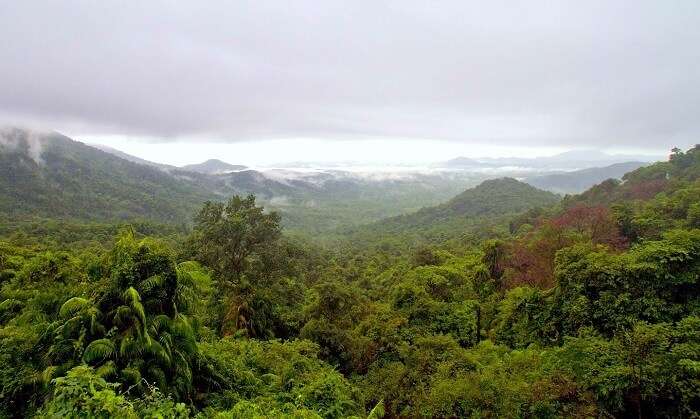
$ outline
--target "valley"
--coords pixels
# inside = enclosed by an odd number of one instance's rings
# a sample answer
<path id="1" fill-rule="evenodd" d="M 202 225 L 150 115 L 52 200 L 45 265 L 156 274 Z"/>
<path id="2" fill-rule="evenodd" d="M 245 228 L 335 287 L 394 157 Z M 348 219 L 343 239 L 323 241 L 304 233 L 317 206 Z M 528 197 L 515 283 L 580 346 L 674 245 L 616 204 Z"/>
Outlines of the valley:
<path id="1" fill-rule="evenodd" d="M 153 163 L 112 150 L 97 149 L 59 134 L 5 128 L 0 145 L 0 359 L 6 367 L 0 373 L 0 417 L 55 416 L 86 411 L 95 416 L 156 417 L 413 417 L 424 416 L 565 417 L 624 416 L 631 411 L 655 412 L 666 417 L 693 416 L 699 402 L 695 366 L 700 360 L 700 287 L 700 151 L 673 151 L 668 161 L 615 163 L 607 166 L 560 169 L 547 165 L 482 167 L 492 163 L 458 159 L 460 167 L 369 171 L 355 167 L 248 167 L 213 160 L 186 168 Z"/>
<path id="2" fill-rule="evenodd" d="M 496 161 L 492 159 L 472 166 L 454 162 L 437 163 L 432 167 L 383 169 L 347 166 L 316 167 L 265 167 L 254 169 L 240 164 L 234 165 L 211 159 L 203 164 L 178 167 L 150 162 L 104 146 L 93 147 L 56 133 L 33 132 L 16 128 L 2 130 L 1 153 L 3 175 L 0 179 L 0 212 L 14 219 L 42 216 L 110 221 L 140 219 L 160 223 L 189 224 L 195 209 L 207 200 L 221 200 L 233 194 L 254 194 L 267 208 L 277 210 L 285 215 L 284 225 L 288 230 L 304 234 L 324 234 L 437 205 L 488 179 L 510 177 L 561 194 L 581 191 L 608 178 L 619 178 L 627 171 L 639 167 L 645 163 L 631 162 L 608 167 L 577 169 L 595 164 L 596 157 L 604 163 L 627 157 L 593 155 L 584 160 L 581 156 Z M 551 168 L 554 161 L 559 169 Z M 562 167 L 570 171 L 561 172 Z"/>
<path id="3" fill-rule="evenodd" d="M 0 419 L 700 419 L 700 71 L 700 4 L 697 0 L 620 2 L 559 0 L 554 2 L 422 1 L 21 1 L 0 2 Z"/>

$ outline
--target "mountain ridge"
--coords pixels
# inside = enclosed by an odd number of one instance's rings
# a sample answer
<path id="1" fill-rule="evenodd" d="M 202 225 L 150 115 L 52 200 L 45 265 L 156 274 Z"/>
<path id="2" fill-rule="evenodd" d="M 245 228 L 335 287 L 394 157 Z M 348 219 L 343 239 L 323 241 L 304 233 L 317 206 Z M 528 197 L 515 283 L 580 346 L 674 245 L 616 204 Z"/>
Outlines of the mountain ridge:
<path id="1" fill-rule="evenodd" d="M 221 174 L 249 169 L 244 165 L 234 165 L 218 159 L 209 159 L 200 163 L 185 165 L 180 167 L 181 170 L 196 172 L 204 174 Z"/>
<path id="2" fill-rule="evenodd" d="M 400 235 L 403 239 L 403 245 L 435 240 L 443 240 L 470 233 L 476 229 L 488 228 L 504 223 L 508 217 L 536 207 L 545 207 L 553 205 L 560 201 L 561 197 L 553 193 L 538 189 L 530 185 L 512 178 L 502 178 L 485 180 L 476 186 L 465 190 L 446 202 L 435 206 L 425 207 L 417 211 L 388 218 L 350 230 L 349 233 L 354 237 L 353 242 L 365 242 L 389 235 Z"/>
<path id="3" fill-rule="evenodd" d="M 194 183 L 178 179 L 160 169 L 124 159 L 55 132 L 40 132 L 11 128 L 0 132 L 0 201 L 0 212 L 15 217 L 30 215 L 87 219 L 116 220 L 139 218 L 172 222 L 179 222 L 190 217 L 194 210 L 206 200 L 216 198 L 215 194 L 202 190 Z"/>
<path id="4" fill-rule="evenodd" d="M 608 179 L 620 179 L 627 173 L 650 164 L 645 162 L 624 162 L 602 167 L 596 167 L 567 172 L 560 172 L 536 176 L 526 177 L 523 181 L 540 189 L 562 194 L 581 193 L 593 186 Z"/>
<path id="5" fill-rule="evenodd" d="M 659 156 L 608 154 L 598 150 L 571 150 L 550 156 L 530 158 L 508 157 L 495 157 L 473 158 L 461 156 L 433 165 L 435 167 L 458 169 L 467 169 L 488 168 L 509 166 L 545 169 L 574 169 L 578 170 L 595 167 L 607 166 L 612 164 L 629 162 L 634 161 L 651 163 L 658 160 Z"/>
<path id="6" fill-rule="evenodd" d="M 289 224 L 306 228 L 319 225 L 323 229 L 333 229 L 337 226 L 368 222 L 447 199 L 463 189 L 460 185 L 473 181 L 462 176 L 445 180 L 441 177 L 423 176 L 405 181 L 373 181 L 333 174 L 323 174 L 315 178 L 282 179 L 254 170 L 244 170 L 215 175 L 209 175 L 171 166 L 156 166 L 133 160 L 132 156 L 115 154 L 113 150 L 102 150 L 55 132 L 39 132 L 16 128 L 0 130 L 0 213 L 15 219 L 32 216 L 108 221 L 140 219 L 171 223 L 188 223 L 205 200 L 220 200 L 232 195 L 255 194 L 261 203 L 270 209 L 283 211 Z M 382 199 L 391 196 L 390 202 Z"/>

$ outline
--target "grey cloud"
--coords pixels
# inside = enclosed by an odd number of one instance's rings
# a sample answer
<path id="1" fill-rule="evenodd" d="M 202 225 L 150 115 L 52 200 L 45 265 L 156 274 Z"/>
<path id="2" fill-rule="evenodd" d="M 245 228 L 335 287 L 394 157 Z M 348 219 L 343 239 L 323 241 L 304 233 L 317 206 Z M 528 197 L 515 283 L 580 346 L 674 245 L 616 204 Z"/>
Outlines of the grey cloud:
<path id="1" fill-rule="evenodd" d="M 0 116 L 7 120 L 43 122 L 57 129 L 72 127 L 84 132 L 139 134 L 159 137 L 206 136 L 228 141 L 294 137 L 347 138 L 395 137 L 402 138 L 430 138 L 469 142 L 493 141 L 504 144 L 664 147 L 694 144 L 700 135 L 700 2 L 682 0 L 671 2 L 649 1 L 522 2 L 312 1 L 157 2 L 32 1 L 0 2 Z"/>

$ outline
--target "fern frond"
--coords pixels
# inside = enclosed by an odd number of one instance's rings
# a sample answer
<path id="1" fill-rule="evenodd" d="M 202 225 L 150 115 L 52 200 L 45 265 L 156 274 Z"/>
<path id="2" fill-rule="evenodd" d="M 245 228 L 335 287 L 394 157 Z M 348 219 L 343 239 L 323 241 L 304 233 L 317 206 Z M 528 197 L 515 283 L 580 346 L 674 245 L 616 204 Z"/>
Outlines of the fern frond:
<path id="1" fill-rule="evenodd" d="M 130 287 L 124 292 L 123 297 L 126 303 L 128 304 L 132 311 L 134 316 L 139 320 L 141 328 L 142 333 L 146 334 L 146 316 L 144 307 L 141 303 L 141 299 L 139 293 L 132 287 Z"/>
<path id="2" fill-rule="evenodd" d="M 147 352 L 154 356 L 161 363 L 167 366 L 169 366 L 171 362 L 170 356 L 167 350 L 155 340 L 152 340 L 147 348 Z"/>
<path id="3" fill-rule="evenodd" d="M 173 356 L 175 368 L 179 376 L 185 378 L 188 383 L 192 383 L 192 374 L 190 366 L 188 361 L 185 355 L 180 351 L 176 350 Z"/>
<path id="4" fill-rule="evenodd" d="M 126 358 L 131 358 L 138 353 L 136 346 L 135 346 L 133 337 L 127 336 L 121 340 L 120 345 L 119 353 L 121 357 Z"/>
<path id="5" fill-rule="evenodd" d="M 91 342 L 85 349 L 83 356 L 83 360 L 88 363 L 100 359 L 106 359 L 111 357 L 116 354 L 116 349 L 115 345 L 111 340 L 107 339 L 99 339 Z"/>
<path id="6" fill-rule="evenodd" d="M 139 292 L 146 294 L 150 293 L 154 289 L 162 287 L 164 284 L 164 280 L 163 276 L 159 275 L 154 275 L 141 282 L 139 285 Z"/>
<path id="7" fill-rule="evenodd" d="M 196 337 L 187 317 L 179 313 L 175 318 L 171 328 L 172 334 L 176 341 L 178 346 L 184 349 L 189 353 L 193 353 L 197 351 L 196 342 Z"/>
<path id="8" fill-rule="evenodd" d="M 90 333 L 93 335 L 99 334 L 103 334 L 105 330 L 104 326 L 99 322 L 100 311 L 93 307 L 88 310 L 90 317 Z"/>
<path id="9" fill-rule="evenodd" d="M 159 342 L 164 349 L 169 353 L 172 353 L 172 350 L 173 342 L 171 333 L 163 332 L 158 337 Z"/>
<path id="10" fill-rule="evenodd" d="M 367 417 L 367 419 L 379 419 L 383 418 L 385 414 L 385 410 L 383 402 L 381 399 L 369 413 Z"/>
<path id="11" fill-rule="evenodd" d="M 123 305 L 118 307 L 118 308 L 114 310 L 113 322 L 119 327 L 125 327 L 129 325 L 129 321 L 131 316 L 131 309 L 127 306 Z"/>
<path id="12" fill-rule="evenodd" d="M 59 369 L 59 366 L 48 366 L 40 373 L 35 377 L 34 381 L 38 384 L 46 385 L 56 376 Z"/>
<path id="13" fill-rule="evenodd" d="M 171 323 L 171 319 L 166 315 L 162 314 L 157 316 L 156 316 L 151 319 L 151 325 L 152 333 L 157 334 L 161 331 L 169 328 Z"/>
<path id="14" fill-rule="evenodd" d="M 84 298 L 78 297 L 73 297 L 66 301 L 61 307 L 59 311 L 59 316 L 62 318 L 67 318 L 74 315 L 82 310 L 87 307 L 91 305 L 90 301 Z"/>
<path id="15" fill-rule="evenodd" d="M 117 370 L 116 364 L 112 361 L 108 361 L 96 370 L 96 374 L 101 377 L 104 378 L 110 377 L 116 374 Z"/>
<path id="16" fill-rule="evenodd" d="M 23 306 L 23 303 L 21 301 L 14 299 L 6 299 L 0 303 L 0 312 L 13 311 Z"/>
<path id="17" fill-rule="evenodd" d="M 126 381 L 132 384 L 136 384 L 140 382 L 141 380 L 141 375 L 140 371 L 136 368 L 132 367 L 129 367 L 122 370 L 121 374 L 125 381 Z"/>

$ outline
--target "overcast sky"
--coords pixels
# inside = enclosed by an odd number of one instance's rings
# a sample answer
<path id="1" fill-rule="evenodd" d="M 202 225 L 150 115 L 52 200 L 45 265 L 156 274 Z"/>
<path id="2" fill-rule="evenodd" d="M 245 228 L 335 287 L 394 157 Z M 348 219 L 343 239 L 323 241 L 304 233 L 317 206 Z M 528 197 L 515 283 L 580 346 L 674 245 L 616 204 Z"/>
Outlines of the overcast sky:
<path id="1" fill-rule="evenodd" d="M 370 150 L 371 143 L 404 144 L 416 154 L 478 149 L 482 154 L 492 149 L 527 148 L 544 152 L 574 148 L 600 148 L 656 152 L 676 145 L 686 147 L 700 141 L 700 1 L 479 1 L 252 1 L 208 2 L 44 1 L 0 1 L 0 123 L 38 126 L 62 131 L 85 140 L 108 138 L 112 146 L 147 143 L 213 143 L 258 144 L 259 152 L 285 154 L 316 143 L 327 154 L 341 154 L 345 147 Z M 170 158 L 186 161 L 186 154 Z"/>

